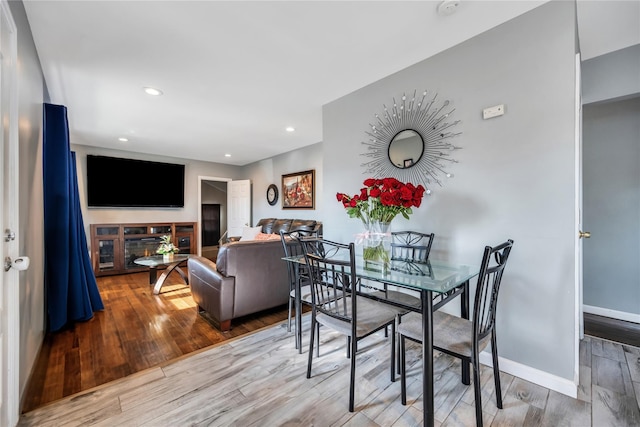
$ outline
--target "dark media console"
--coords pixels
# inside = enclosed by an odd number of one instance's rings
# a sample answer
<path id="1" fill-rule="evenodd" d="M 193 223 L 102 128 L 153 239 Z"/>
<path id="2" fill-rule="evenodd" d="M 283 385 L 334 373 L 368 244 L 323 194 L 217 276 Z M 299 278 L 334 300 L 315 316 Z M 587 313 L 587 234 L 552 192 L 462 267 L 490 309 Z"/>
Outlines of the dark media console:
<path id="1" fill-rule="evenodd" d="M 155 255 L 162 236 L 171 234 L 172 242 L 180 249 L 179 254 L 195 254 L 197 250 L 197 226 L 195 222 L 177 222 L 173 223 L 111 224 L 94 224 L 90 225 L 91 241 L 91 254 L 93 269 L 96 276 L 120 274 L 147 270 L 148 268 L 134 263 L 135 259 L 146 256 Z"/>

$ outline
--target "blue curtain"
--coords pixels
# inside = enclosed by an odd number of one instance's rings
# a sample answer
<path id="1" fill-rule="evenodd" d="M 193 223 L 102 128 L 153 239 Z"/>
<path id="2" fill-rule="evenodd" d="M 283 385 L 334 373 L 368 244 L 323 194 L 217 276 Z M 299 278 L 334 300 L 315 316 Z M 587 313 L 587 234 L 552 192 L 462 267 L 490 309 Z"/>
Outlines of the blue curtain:
<path id="1" fill-rule="evenodd" d="M 45 276 L 46 298 L 49 331 L 57 331 L 76 321 L 85 321 L 92 318 L 94 311 L 104 309 L 90 261 L 78 192 L 75 152 L 70 151 L 67 115 L 66 107 L 58 105 L 44 104 L 43 145 L 44 211 Z"/>

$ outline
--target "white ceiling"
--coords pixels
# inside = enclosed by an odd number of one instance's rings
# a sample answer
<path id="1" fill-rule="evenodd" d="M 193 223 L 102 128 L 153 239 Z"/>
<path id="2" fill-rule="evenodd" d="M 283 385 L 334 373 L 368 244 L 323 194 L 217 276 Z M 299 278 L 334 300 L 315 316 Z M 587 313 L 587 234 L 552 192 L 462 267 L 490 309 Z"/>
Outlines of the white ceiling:
<path id="1" fill-rule="evenodd" d="M 52 103 L 68 106 L 71 143 L 238 165 L 243 165 L 322 141 L 321 109 L 322 105 L 407 67 L 545 3 L 541 1 L 485 1 L 461 0 L 455 14 L 441 17 L 436 10 L 441 1 L 289 1 L 24 1 Z M 583 60 L 640 43 L 640 0 L 606 1 L 578 0 L 578 22 Z M 145 86 L 158 87 L 165 95 L 153 98 L 142 91 Z M 285 132 L 286 126 L 294 126 L 295 132 Z M 124 136 L 129 142 L 117 141 Z"/>

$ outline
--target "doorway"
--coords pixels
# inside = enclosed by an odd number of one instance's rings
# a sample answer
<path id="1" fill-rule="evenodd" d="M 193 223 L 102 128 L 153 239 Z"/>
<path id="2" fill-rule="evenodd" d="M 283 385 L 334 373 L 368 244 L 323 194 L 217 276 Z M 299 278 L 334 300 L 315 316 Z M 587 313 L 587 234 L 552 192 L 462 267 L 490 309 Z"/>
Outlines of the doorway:
<path id="1" fill-rule="evenodd" d="M 201 232 L 199 242 L 201 256 L 215 261 L 217 257 L 219 240 L 227 229 L 227 186 L 231 179 L 211 177 L 199 177 L 199 203 L 200 207 L 199 212 L 199 225 Z"/>
<path id="2" fill-rule="evenodd" d="M 221 226 L 220 222 L 221 204 L 207 204 L 203 203 L 201 206 L 202 220 L 202 243 L 203 247 L 213 246 L 217 245 L 221 237 L 220 232 Z"/>
<path id="3" fill-rule="evenodd" d="M 634 322 L 640 325 L 640 125 L 637 119 L 640 115 L 640 96 L 628 99 L 604 101 L 583 106 L 583 191 L 584 229 L 591 233 L 591 238 L 584 242 L 584 312 L 620 321 L 619 332 L 624 333 L 624 322 Z"/>

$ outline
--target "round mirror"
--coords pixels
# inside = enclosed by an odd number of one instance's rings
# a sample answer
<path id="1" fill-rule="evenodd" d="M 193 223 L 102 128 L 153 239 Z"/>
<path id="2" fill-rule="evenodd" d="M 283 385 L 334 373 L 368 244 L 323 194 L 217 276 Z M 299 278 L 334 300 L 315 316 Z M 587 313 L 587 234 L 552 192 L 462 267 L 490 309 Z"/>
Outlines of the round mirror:
<path id="1" fill-rule="evenodd" d="M 424 142 L 421 136 L 418 132 L 408 129 L 410 130 L 404 130 L 395 135 L 389 144 L 388 151 L 388 156 L 392 164 L 399 169 L 407 169 L 418 163 L 424 152 Z"/>

